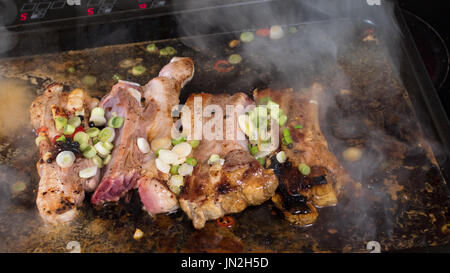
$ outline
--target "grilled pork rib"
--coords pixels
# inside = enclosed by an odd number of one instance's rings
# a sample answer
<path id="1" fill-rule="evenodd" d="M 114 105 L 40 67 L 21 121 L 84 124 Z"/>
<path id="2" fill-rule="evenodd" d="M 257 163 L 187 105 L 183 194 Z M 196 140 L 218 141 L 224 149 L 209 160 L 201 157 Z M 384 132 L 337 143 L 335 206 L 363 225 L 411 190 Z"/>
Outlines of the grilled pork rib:
<path id="1" fill-rule="evenodd" d="M 155 164 L 155 155 L 151 152 L 144 155 L 139 149 L 137 143 L 138 138 L 146 138 L 150 144 L 154 138 L 171 138 L 171 131 L 173 120 L 171 113 L 172 107 L 178 104 L 180 89 L 192 78 L 194 70 L 193 63 L 190 58 L 184 58 L 174 57 L 160 72 L 160 76 L 153 79 L 143 88 L 125 82 L 121 82 L 115 85 L 110 93 L 102 99 L 99 106 L 105 108 L 107 113 L 115 113 L 120 116 L 124 117 L 124 126 L 117 130 L 111 162 L 107 165 L 102 181 L 91 199 L 92 204 L 98 204 L 109 201 L 117 201 L 133 188 L 138 188 L 140 197 L 147 211 L 152 214 L 168 212 L 178 208 L 178 202 L 175 196 L 166 186 L 168 175 L 157 171 Z M 141 96 L 146 100 L 141 103 Z"/>
<path id="2" fill-rule="evenodd" d="M 243 211 L 248 205 L 258 205 L 272 197 L 278 185 L 278 181 L 272 170 L 265 169 L 249 154 L 247 141 L 237 125 L 237 118 L 243 111 L 244 107 L 254 103 L 243 93 L 238 93 L 231 96 L 226 94 L 214 95 L 203 93 L 189 96 L 185 106 L 191 109 L 191 116 L 182 116 L 183 129 L 190 139 L 193 135 L 194 121 L 194 97 L 202 98 L 203 109 L 209 105 L 216 105 L 223 110 L 224 116 L 219 116 L 218 119 L 223 119 L 223 137 L 225 138 L 226 119 L 234 119 L 235 134 L 224 140 L 216 139 L 215 137 L 221 135 L 220 129 L 214 130 L 214 139 L 207 140 L 204 132 L 200 144 L 194 151 L 194 156 L 199 162 L 191 176 L 186 176 L 185 185 L 179 198 L 180 206 L 192 220 L 196 229 L 203 228 L 207 220 L 216 219 L 230 213 L 237 213 Z M 214 153 L 224 159 L 224 164 L 208 164 L 208 158 Z M 239 110 L 226 114 L 225 105 L 242 106 Z M 206 124 L 211 119 L 207 118 L 200 122 Z"/>
<path id="3" fill-rule="evenodd" d="M 79 177 L 79 171 L 83 169 L 94 165 L 91 161 L 82 157 L 77 158 L 72 166 L 67 168 L 60 168 L 52 158 L 52 150 L 54 149 L 52 139 L 62 133 L 57 131 L 53 117 L 53 113 L 54 109 L 58 109 L 66 115 L 73 114 L 76 112 L 85 113 L 83 123 L 86 128 L 90 110 L 98 104 L 98 100 L 91 98 L 80 89 L 76 89 L 69 93 L 63 92 L 63 85 L 54 83 L 47 88 L 43 94 L 35 99 L 30 108 L 30 112 L 32 124 L 35 129 L 41 128 L 46 128 L 45 133 L 40 133 L 46 138 L 39 142 L 40 159 L 37 164 L 37 168 L 41 179 L 40 179 L 36 203 L 41 217 L 47 222 L 53 224 L 57 224 L 71 221 L 77 214 L 77 207 L 80 206 L 84 198 L 84 191 L 92 191 L 96 187 L 99 180 L 100 174 L 88 179 L 83 179 Z"/>
<path id="4" fill-rule="evenodd" d="M 143 117 L 147 124 L 146 131 L 147 140 L 150 144 L 154 139 L 163 138 L 171 139 L 171 129 L 173 125 L 172 110 L 179 102 L 180 90 L 186 83 L 192 79 L 194 72 L 194 65 L 192 59 L 186 58 L 174 57 L 167 65 L 163 67 L 158 76 L 150 81 L 144 88 L 144 96 L 147 104 L 147 108 L 152 110 L 146 113 Z M 146 155 L 142 171 L 142 175 L 138 182 L 139 186 L 139 194 L 146 210 L 151 214 L 163 213 L 172 211 L 178 208 L 178 202 L 175 195 L 167 188 L 168 175 L 157 170 L 155 164 L 155 155 L 153 153 Z"/>
<path id="5" fill-rule="evenodd" d="M 312 172 L 307 176 L 303 176 L 298 170 L 293 171 L 298 175 L 292 175 L 293 169 L 282 168 L 282 178 L 280 188 L 289 198 L 305 198 L 316 207 L 334 206 L 337 202 L 337 194 L 346 183 L 351 179 L 348 174 L 328 148 L 328 144 L 320 128 L 319 119 L 319 107 L 323 90 L 322 86 L 316 83 L 304 92 L 288 89 L 275 91 L 268 89 L 260 91 L 255 91 L 254 96 L 257 101 L 268 96 L 273 101 L 279 104 L 281 108 L 288 118 L 287 122 L 280 131 L 288 127 L 293 141 L 293 145 L 282 145 L 282 149 L 286 154 L 289 162 L 295 170 L 299 164 L 303 163 L 309 166 Z M 303 225 L 312 224 L 317 216 L 317 212 L 310 204 L 306 203 L 305 211 L 290 213 L 286 211 L 288 204 L 284 203 L 282 196 L 278 194 L 273 199 L 275 205 L 283 210 L 289 221 Z M 301 129 L 293 127 L 298 125 L 302 125 Z"/>
<path id="6" fill-rule="evenodd" d="M 111 160 L 105 168 L 103 177 L 98 187 L 91 198 L 91 202 L 95 205 L 105 202 L 113 201 L 117 201 L 122 197 L 130 190 L 135 187 L 140 174 L 140 170 L 143 158 L 143 154 L 139 151 L 136 140 L 140 137 L 145 137 L 145 133 L 141 119 L 143 111 L 141 104 L 140 98 L 142 91 L 140 87 L 124 82 L 120 82 L 113 86 L 111 91 L 101 101 L 99 106 L 105 109 L 107 119 L 110 118 L 111 113 L 115 113 L 124 118 L 124 123 L 122 127 L 115 130 L 116 136 L 114 140 L 114 149 L 111 155 Z"/>

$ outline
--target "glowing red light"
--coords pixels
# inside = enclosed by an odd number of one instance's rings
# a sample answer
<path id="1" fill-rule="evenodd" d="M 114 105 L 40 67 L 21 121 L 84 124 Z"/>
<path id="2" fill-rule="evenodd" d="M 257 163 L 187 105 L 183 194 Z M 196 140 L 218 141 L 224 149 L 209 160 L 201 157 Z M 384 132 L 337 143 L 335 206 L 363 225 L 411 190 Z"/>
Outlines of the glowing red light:
<path id="1" fill-rule="evenodd" d="M 94 13 L 94 8 L 88 8 L 87 13 L 89 15 L 93 15 Z"/>
<path id="2" fill-rule="evenodd" d="M 28 14 L 29 13 L 23 13 L 21 14 L 20 15 L 20 20 L 23 21 L 27 20 Z"/>
<path id="3" fill-rule="evenodd" d="M 141 4 L 139 4 L 139 7 L 142 9 L 146 9 L 147 8 L 147 4 L 145 3 Z"/>

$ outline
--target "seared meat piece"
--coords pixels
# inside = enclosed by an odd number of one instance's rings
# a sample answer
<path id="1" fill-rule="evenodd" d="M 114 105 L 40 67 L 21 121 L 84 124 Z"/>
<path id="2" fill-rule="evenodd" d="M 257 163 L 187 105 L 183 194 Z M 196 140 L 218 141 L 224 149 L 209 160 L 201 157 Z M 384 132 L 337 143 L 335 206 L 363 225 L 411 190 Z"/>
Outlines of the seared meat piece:
<path id="1" fill-rule="evenodd" d="M 288 127 L 293 141 L 293 145 L 282 145 L 282 150 L 286 152 L 287 157 L 293 168 L 296 168 L 299 164 L 303 163 L 307 165 L 311 168 L 311 173 L 303 179 L 296 179 L 298 188 L 302 190 L 298 192 L 307 197 L 317 207 L 332 206 L 337 203 L 337 196 L 336 191 L 339 193 L 343 186 L 351 179 L 346 171 L 339 163 L 336 157 L 329 151 L 327 142 L 321 131 L 319 121 L 319 107 L 323 90 L 319 84 L 313 84 L 310 88 L 302 92 L 290 89 L 273 91 L 269 89 L 255 92 L 254 96 L 257 101 L 265 97 L 270 97 L 274 102 L 278 103 L 283 111 L 287 116 L 288 120 L 281 130 Z M 297 125 L 303 125 L 302 129 L 297 129 L 293 127 Z M 303 176 L 299 171 L 297 176 Z M 291 184 L 286 188 L 292 188 Z"/>
<path id="2" fill-rule="evenodd" d="M 149 143 L 156 138 L 171 138 L 170 130 L 173 124 L 171 113 L 172 107 L 178 104 L 178 98 L 181 87 L 188 82 L 193 75 L 193 61 L 189 58 L 180 58 L 176 57 L 160 71 L 160 76 L 153 79 L 143 88 L 126 82 L 121 82 L 115 85 L 110 93 L 102 99 L 99 106 L 104 108 L 109 115 L 114 112 L 118 115 L 124 117 L 124 124 L 120 129 L 116 129 L 115 143 L 111 161 L 107 166 L 102 180 L 91 200 L 94 205 L 107 201 L 117 201 L 133 188 L 137 188 L 145 208 L 151 214 L 167 212 L 178 208 L 178 203 L 174 194 L 167 189 L 166 182 L 169 177 L 156 169 L 155 162 L 155 156 L 151 152 L 145 155 L 138 149 L 137 140 L 141 138 L 147 139 Z M 141 96 L 146 100 L 141 103 Z"/>
<path id="3" fill-rule="evenodd" d="M 96 205 L 106 201 L 117 201 L 127 193 L 131 189 L 135 187 L 140 174 L 140 170 L 143 158 L 143 154 L 139 151 L 136 140 L 140 137 L 145 137 L 145 130 L 143 126 L 142 116 L 143 108 L 141 105 L 140 98 L 142 92 L 141 87 L 124 82 L 120 82 L 114 85 L 110 93 L 105 96 L 100 102 L 99 106 L 105 109 L 107 120 L 114 112 L 125 119 L 122 127 L 115 130 L 116 136 L 114 140 L 114 149 L 111 155 L 111 160 L 104 170 L 104 174 L 100 184 L 91 198 L 91 202 Z"/>
<path id="4" fill-rule="evenodd" d="M 179 197 L 180 206 L 193 221 L 194 227 L 198 229 L 203 228 L 207 220 L 216 219 L 230 213 L 237 213 L 243 211 L 248 205 L 258 205 L 272 197 L 278 185 L 278 181 L 272 170 L 264 169 L 248 152 L 248 143 L 237 125 L 237 116 L 244 112 L 243 107 L 254 104 L 244 93 L 237 93 L 232 96 L 223 94 L 219 95 L 203 94 L 190 96 L 185 106 L 194 109 L 194 96 L 200 96 L 203 100 L 203 107 L 215 104 L 222 109 L 224 116 L 218 116 L 216 120 L 223 121 L 223 131 L 215 130 L 213 136 L 219 136 L 223 133 L 224 139 L 227 134 L 226 129 L 226 119 L 234 119 L 234 135 L 228 134 L 228 140 L 207 139 L 203 130 L 201 143 L 194 151 L 194 156 L 199 162 L 191 176 L 187 176 L 183 190 Z M 184 130 L 190 138 L 194 127 L 193 115 L 189 116 L 182 116 Z M 217 154 L 224 159 L 223 165 L 217 163 L 212 165 L 208 164 L 208 158 L 213 154 Z M 244 106 L 231 113 L 226 113 L 225 105 Z M 200 121 L 205 125 L 214 117 L 210 119 L 204 119 Z M 212 115 L 223 114 L 219 112 Z"/>
<path id="5" fill-rule="evenodd" d="M 146 124 L 146 135 L 149 143 L 156 139 L 171 139 L 171 129 L 173 125 L 172 110 L 179 102 L 179 96 L 181 88 L 193 77 L 194 71 L 194 65 L 192 59 L 186 58 L 174 57 L 167 65 L 163 67 L 158 76 L 150 81 L 144 88 L 144 95 L 146 103 L 146 111 L 143 116 Z M 142 170 L 142 175 L 138 182 L 139 188 L 139 194 L 146 210 L 151 214 L 163 213 L 172 211 L 178 208 L 178 202 L 175 195 L 167 187 L 167 183 L 169 175 L 156 170 L 155 157 L 152 152 L 146 156 Z"/>
<path id="6" fill-rule="evenodd" d="M 190 139 L 196 139 L 197 134 L 201 139 L 201 145 L 195 149 L 195 158 L 200 162 L 207 160 L 211 154 L 217 154 L 221 157 L 223 157 L 233 150 L 238 149 L 248 151 L 248 142 L 244 134 L 239 128 L 237 120 L 238 116 L 244 113 L 246 109 L 250 109 L 254 107 L 254 103 L 248 96 L 243 93 L 237 93 L 231 96 L 227 94 L 219 94 L 215 95 L 207 93 L 191 95 L 187 100 L 185 105 L 190 111 L 190 115 L 182 115 L 183 134 Z M 227 105 L 235 107 L 233 113 L 227 113 L 226 108 Z M 204 113 L 194 114 L 195 108 L 202 109 Z M 196 116 L 201 117 L 203 114 L 203 119 L 199 120 Z M 223 116 L 218 117 L 219 110 Z M 215 128 L 216 124 L 223 128 Z M 232 130 L 226 130 L 228 125 Z M 212 126 L 205 125 L 212 122 Z M 217 119 L 217 123 L 212 119 Z M 195 104 L 196 100 L 200 103 Z M 198 124 L 202 125 L 201 129 Z"/>
<path id="7" fill-rule="evenodd" d="M 76 89 L 69 93 L 63 92 L 63 85 L 54 83 L 48 87 L 44 93 L 33 101 L 30 110 L 32 124 L 35 129 L 40 129 L 40 135 L 45 137 L 39 144 L 40 159 L 37 164 L 37 168 L 41 179 L 40 179 L 36 203 L 41 217 L 48 223 L 55 224 L 67 222 L 73 219 L 77 214 L 77 207 L 81 205 L 84 198 L 84 190 L 91 191 L 97 186 L 100 175 L 99 173 L 93 177 L 85 179 L 79 177 L 79 171 L 83 169 L 94 165 L 91 161 L 82 157 L 77 157 L 72 166 L 65 168 L 59 167 L 54 159 L 52 138 L 62 133 L 56 129 L 52 111 L 56 109 L 65 115 L 70 116 L 76 113 L 85 113 L 83 124 L 87 128 L 87 121 L 90 110 L 98 104 L 98 100 L 94 99 L 90 97 L 80 89 Z"/>

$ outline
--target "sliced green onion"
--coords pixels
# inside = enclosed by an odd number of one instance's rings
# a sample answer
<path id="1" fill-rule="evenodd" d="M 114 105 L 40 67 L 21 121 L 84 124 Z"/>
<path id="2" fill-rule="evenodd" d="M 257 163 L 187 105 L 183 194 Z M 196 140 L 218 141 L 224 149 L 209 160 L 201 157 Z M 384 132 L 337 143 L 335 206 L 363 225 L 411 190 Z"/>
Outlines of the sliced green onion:
<path id="1" fill-rule="evenodd" d="M 198 162 L 197 161 L 195 158 L 187 158 L 186 161 L 186 163 L 193 166 L 194 167 L 196 166 Z"/>
<path id="2" fill-rule="evenodd" d="M 73 67 L 69 67 L 67 70 L 68 72 L 72 74 L 73 73 L 75 72 L 75 68 Z"/>
<path id="3" fill-rule="evenodd" d="M 182 136 L 180 137 L 179 137 L 176 139 L 172 139 L 172 145 L 174 146 L 180 143 L 185 142 L 186 142 L 186 137 Z"/>
<path id="4" fill-rule="evenodd" d="M 68 120 L 68 124 L 69 124 L 75 127 L 75 128 L 81 125 L 81 118 L 78 116 L 74 116 L 72 117 Z"/>
<path id="5" fill-rule="evenodd" d="M 287 121 L 287 116 L 283 114 L 283 115 L 280 116 L 278 122 L 280 126 L 283 126 Z"/>
<path id="6" fill-rule="evenodd" d="M 155 156 L 158 157 L 159 157 L 159 153 L 161 149 L 162 150 L 164 148 L 160 148 L 156 150 L 158 151 L 155 152 Z"/>
<path id="7" fill-rule="evenodd" d="M 102 168 L 103 166 L 103 160 L 97 155 L 95 156 L 91 159 L 93 162 L 98 168 Z"/>
<path id="8" fill-rule="evenodd" d="M 211 164 L 209 165 L 216 163 L 220 161 L 220 156 L 216 154 L 212 154 L 208 160 L 208 164 Z"/>
<path id="9" fill-rule="evenodd" d="M 172 55 L 176 54 L 177 51 L 172 47 L 169 46 L 164 48 L 159 51 L 160 55 L 161 56 L 165 56 Z"/>
<path id="10" fill-rule="evenodd" d="M 105 127 L 105 128 L 101 130 L 98 136 L 98 140 L 102 142 L 111 142 L 113 141 L 115 136 L 115 130 L 109 127 Z"/>
<path id="11" fill-rule="evenodd" d="M 94 157 L 95 155 L 96 157 L 97 152 L 93 146 L 88 146 L 88 148 L 87 146 L 83 152 L 83 155 L 84 157 L 89 159 Z"/>
<path id="12" fill-rule="evenodd" d="M 170 190 L 177 195 L 179 195 L 183 186 L 184 186 L 184 180 L 183 176 L 179 175 L 173 175 L 168 182 L 169 182 L 168 185 Z"/>
<path id="13" fill-rule="evenodd" d="M 10 186 L 11 192 L 14 194 L 18 194 L 22 192 L 26 189 L 27 186 L 25 182 L 21 181 L 18 181 L 16 182 Z"/>
<path id="14" fill-rule="evenodd" d="M 302 174 L 306 176 L 310 174 L 310 167 L 304 163 L 302 163 L 298 165 L 298 169 Z"/>
<path id="15" fill-rule="evenodd" d="M 200 142 L 199 140 L 190 140 L 189 143 L 190 144 L 192 148 L 197 148 L 199 146 Z"/>
<path id="16" fill-rule="evenodd" d="M 115 81 L 119 81 L 121 78 L 121 76 L 117 74 L 114 74 L 113 77 L 114 82 Z"/>
<path id="17" fill-rule="evenodd" d="M 295 26 L 291 26 L 288 28 L 288 32 L 292 34 L 295 34 L 298 30 Z"/>
<path id="18" fill-rule="evenodd" d="M 153 53 L 157 51 L 158 50 L 157 46 L 153 43 L 151 44 L 150 44 L 146 46 L 146 50 L 151 53 Z"/>
<path id="19" fill-rule="evenodd" d="M 237 64 L 241 62 L 242 61 L 242 57 L 238 54 L 234 54 L 230 55 L 228 59 L 229 63 L 233 64 Z"/>
<path id="20" fill-rule="evenodd" d="M 89 142 L 89 137 L 87 133 L 83 132 L 80 131 L 75 134 L 73 139 L 80 144 L 87 143 Z"/>
<path id="21" fill-rule="evenodd" d="M 178 169 L 178 173 L 182 176 L 192 175 L 193 170 L 193 166 L 189 164 L 185 163 L 183 163 Z"/>
<path id="22" fill-rule="evenodd" d="M 135 76 L 139 76 L 145 73 L 146 69 L 145 67 L 141 65 L 137 65 L 132 68 L 131 73 Z"/>
<path id="23" fill-rule="evenodd" d="M 75 127 L 69 124 L 67 124 L 64 128 L 63 133 L 66 135 L 72 135 L 75 131 Z"/>
<path id="24" fill-rule="evenodd" d="M 103 108 L 99 107 L 96 107 L 92 109 L 91 112 L 91 116 L 104 116 L 105 114 L 105 110 Z"/>
<path id="25" fill-rule="evenodd" d="M 100 156 L 105 157 L 111 152 L 105 147 L 104 146 L 103 142 L 99 142 L 95 144 L 94 147 L 97 152 Z"/>
<path id="26" fill-rule="evenodd" d="M 84 152 L 85 150 L 89 145 L 88 143 L 80 143 L 79 147 L 80 151 Z"/>
<path id="27" fill-rule="evenodd" d="M 287 146 L 288 145 L 290 144 L 293 143 L 293 141 L 290 134 L 289 128 L 284 128 L 283 131 L 283 138 Z"/>
<path id="28" fill-rule="evenodd" d="M 271 100 L 270 97 L 262 97 L 260 100 L 260 104 L 266 104 Z"/>
<path id="29" fill-rule="evenodd" d="M 124 120 L 122 117 L 118 116 L 113 116 L 115 117 L 110 118 L 108 122 L 108 126 L 114 128 L 119 128 L 123 126 Z"/>
<path id="30" fill-rule="evenodd" d="M 103 165 L 107 165 L 111 160 L 112 157 L 111 154 L 108 154 L 103 160 Z"/>
<path id="31" fill-rule="evenodd" d="M 175 48 L 169 46 L 165 48 L 165 49 L 169 56 L 170 55 L 175 55 L 177 52 Z"/>
<path id="32" fill-rule="evenodd" d="M 274 40 L 276 40 L 282 38 L 284 36 L 284 32 L 280 25 L 275 25 L 270 28 L 270 38 Z"/>
<path id="33" fill-rule="evenodd" d="M 56 116 L 54 120 L 55 122 L 55 126 L 57 130 L 63 130 L 64 128 L 67 124 L 67 118 L 62 116 L 57 116 L 57 118 Z"/>
<path id="34" fill-rule="evenodd" d="M 62 142 L 66 142 L 66 137 L 63 135 L 60 136 L 60 137 L 56 139 L 56 142 L 61 141 Z"/>
<path id="35" fill-rule="evenodd" d="M 176 164 L 174 165 L 172 165 L 170 169 L 170 173 L 173 175 L 174 175 L 178 174 L 178 170 L 180 166 L 181 165 Z"/>
<path id="36" fill-rule="evenodd" d="M 294 128 L 297 129 L 302 129 L 305 127 L 302 125 L 295 125 Z"/>
<path id="37" fill-rule="evenodd" d="M 110 142 L 103 142 L 103 145 L 107 150 L 111 151 L 114 147 L 114 145 Z"/>
<path id="38" fill-rule="evenodd" d="M 243 32 L 240 36 L 240 40 L 243 42 L 247 43 L 253 41 L 254 39 L 254 34 L 251 32 Z"/>
<path id="39" fill-rule="evenodd" d="M 93 145 L 97 144 L 99 141 L 98 137 L 96 137 L 92 139 L 92 141 Z"/>
<path id="40" fill-rule="evenodd" d="M 258 146 L 254 145 L 256 146 L 252 146 L 249 148 L 251 155 L 255 156 L 254 155 L 259 152 Z"/>
<path id="41" fill-rule="evenodd" d="M 57 165 L 62 168 L 66 168 L 72 166 L 76 158 L 73 152 L 69 151 L 62 151 L 57 155 L 56 160 Z"/>
<path id="42" fill-rule="evenodd" d="M 39 146 L 40 141 L 44 140 L 47 138 L 45 136 L 42 135 L 38 136 L 35 140 L 36 146 Z"/>
<path id="43" fill-rule="evenodd" d="M 100 115 L 91 115 L 89 121 L 94 123 L 95 126 L 104 126 L 106 124 L 106 120 L 104 116 Z"/>
<path id="44" fill-rule="evenodd" d="M 82 82 L 87 85 L 93 85 L 97 82 L 97 78 L 95 76 L 89 75 L 87 75 L 83 77 Z"/>
<path id="45" fill-rule="evenodd" d="M 286 161 L 287 157 L 284 151 L 281 151 L 276 154 L 276 158 L 279 163 L 284 163 Z"/>
<path id="46" fill-rule="evenodd" d="M 92 127 L 86 130 L 86 134 L 90 137 L 93 137 L 91 138 L 98 136 L 98 135 L 100 132 L 100 130 L 99 129 L 95 127 Z"/>
<path id="47" fill-rule="evenodd" d="M 265 166 L 266 159 L 263 157 L 258 158 L 256 159 L 259 163 L 261 166 Z"/>

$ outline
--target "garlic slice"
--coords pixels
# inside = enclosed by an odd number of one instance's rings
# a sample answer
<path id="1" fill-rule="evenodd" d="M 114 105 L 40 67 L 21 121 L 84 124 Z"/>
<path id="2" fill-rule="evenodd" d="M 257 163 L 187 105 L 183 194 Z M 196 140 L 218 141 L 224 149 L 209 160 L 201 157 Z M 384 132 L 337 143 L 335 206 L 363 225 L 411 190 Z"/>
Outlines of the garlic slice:
<path id="1" fill-rule="evenodd" d="M 144 154 L 148 153 L 150 152 L 150 148 L 149 144 L 145 138 L 138 138 L 137 141 L 137 145 L 140 151 Z"/>
<path id="2" fill-rule="evenodd" d="M 73 152 L 69 151 L 62 151 L 57 155 L 56 160 L 57 165 L 62 168 L 67 168 L 71 166 L 72 166 L 76 158 Z"/>
<path id="3" fill-rule="evenodd" d="M 159 156 L 158 158 L 167 164 L 174 164 L 178 159 L 178 155 L 174 152 L 169 150 L 165 150 L 163 149 L 159 151 Z"/>
<path id="4" fill-rule="evenodd" d="M 157 158 L 155 161 L 156 167 L 158 170 L 164 173 L 168 174 L 170 170 L 170 165 L 162 161 L 161 159 Z"/>

